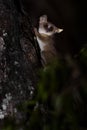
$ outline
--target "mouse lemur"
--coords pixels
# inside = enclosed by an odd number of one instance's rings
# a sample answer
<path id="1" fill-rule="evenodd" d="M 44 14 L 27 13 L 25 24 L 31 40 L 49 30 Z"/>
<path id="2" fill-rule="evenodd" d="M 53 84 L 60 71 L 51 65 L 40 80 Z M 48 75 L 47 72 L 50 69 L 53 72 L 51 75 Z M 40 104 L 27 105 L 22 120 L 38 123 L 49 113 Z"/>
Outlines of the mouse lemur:
<path id="1" fill-rule="evenodd" d="M 47 19 L 47 16 L 46 15 L 42 15 L 39 19 L 39 26 L 37 31 L 37 28 L 34 28 L 35 33 L 36 37 L 37 40 L 40 48 L 42 61 L 43 66 L 47 65 L 53 61 L 54 59 L 58 57 L 57 51 L 56 50 L 54 46 L 54 39 L 53 37 L 55 33 L 60 33 L 64 30 L 63 29 L 57 28 L 54 24 L 50 23 Z"/>

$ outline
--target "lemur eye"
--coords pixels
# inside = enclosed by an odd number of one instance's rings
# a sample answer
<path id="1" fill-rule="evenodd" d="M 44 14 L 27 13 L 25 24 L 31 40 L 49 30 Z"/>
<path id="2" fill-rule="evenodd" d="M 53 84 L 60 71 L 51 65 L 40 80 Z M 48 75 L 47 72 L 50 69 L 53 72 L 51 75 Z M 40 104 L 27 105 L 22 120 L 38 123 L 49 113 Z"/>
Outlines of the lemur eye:
<path id="1" fill-rule="evenodd" d="M 44 27 L 48 32 L 51 31 L 53 31 L 53 26 L 49 25 L 50 24 L 45 24 Z"/>
<path id="2" fill-rule="evenodd" d="M 49 31 L 53 31 L 53 27 L 52 26 L 48 26 L 48 29 Z"/>

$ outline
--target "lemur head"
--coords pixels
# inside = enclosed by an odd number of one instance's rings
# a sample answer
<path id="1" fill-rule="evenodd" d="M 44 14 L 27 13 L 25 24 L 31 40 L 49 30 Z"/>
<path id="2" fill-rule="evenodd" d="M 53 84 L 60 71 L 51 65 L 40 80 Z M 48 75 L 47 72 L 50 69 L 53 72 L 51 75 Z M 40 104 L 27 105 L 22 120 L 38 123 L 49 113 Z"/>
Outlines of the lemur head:
<path id="1" fill-rule="evenodd" d="M 50 36 L 56 33 L 60 33 L 64 30 L 59 28 L 58 28 L 54 25 L 51 23 L 47 21 L 47 15 L 44 15 L 40 17 L 39 22 L 39 30 L 38 30 L 40 34 L 45 34 L 49 36 Z"/>

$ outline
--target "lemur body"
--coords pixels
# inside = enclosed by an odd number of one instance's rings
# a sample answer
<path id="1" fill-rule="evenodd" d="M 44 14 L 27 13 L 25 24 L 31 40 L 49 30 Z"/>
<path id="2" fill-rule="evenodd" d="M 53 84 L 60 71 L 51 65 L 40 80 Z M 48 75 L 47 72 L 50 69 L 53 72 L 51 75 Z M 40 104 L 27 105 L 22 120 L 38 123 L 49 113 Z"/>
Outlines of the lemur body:
<path id="1" fill-rule="evenodd" d="M 48 16 L 44 15 L 42 17 L 41 15 L 39 22 L 39 26 L 38 31 L 35 27 L 35 33 L 40 49 L 41 53 L 41 57 L 44 65 L 46 65 L 50 63 L 50 61 L 51 63 L 53 59 L 57 58 L 58 55 L 56 50 L 54 46 L 54 38 L 53 37 L 55 33 L 59 33 L 63 31 L 63 29 L 60 29 L 56 27 L 56 26 L 51 23 L 47 21 L 47 17 Z"/>

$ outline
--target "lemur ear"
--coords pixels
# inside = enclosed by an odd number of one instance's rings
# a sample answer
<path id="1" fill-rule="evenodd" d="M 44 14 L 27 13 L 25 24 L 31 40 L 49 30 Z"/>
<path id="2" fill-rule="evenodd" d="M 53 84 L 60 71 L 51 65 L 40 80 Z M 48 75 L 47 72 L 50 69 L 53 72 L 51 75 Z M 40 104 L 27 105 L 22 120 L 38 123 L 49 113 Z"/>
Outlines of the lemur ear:
<path id="1" fill-rule="evenodd" d="M 47 22 L 47 15 L 42 15 L 40 18 L 40 22 L 39 20 L 40 23 L 45 22 Z"/>
<path id="2" fill-rule="evenodd" d="M 55 33 L 60 33 L 64 30 L 63 29 L 57 28 L 55 31 Z"/>

